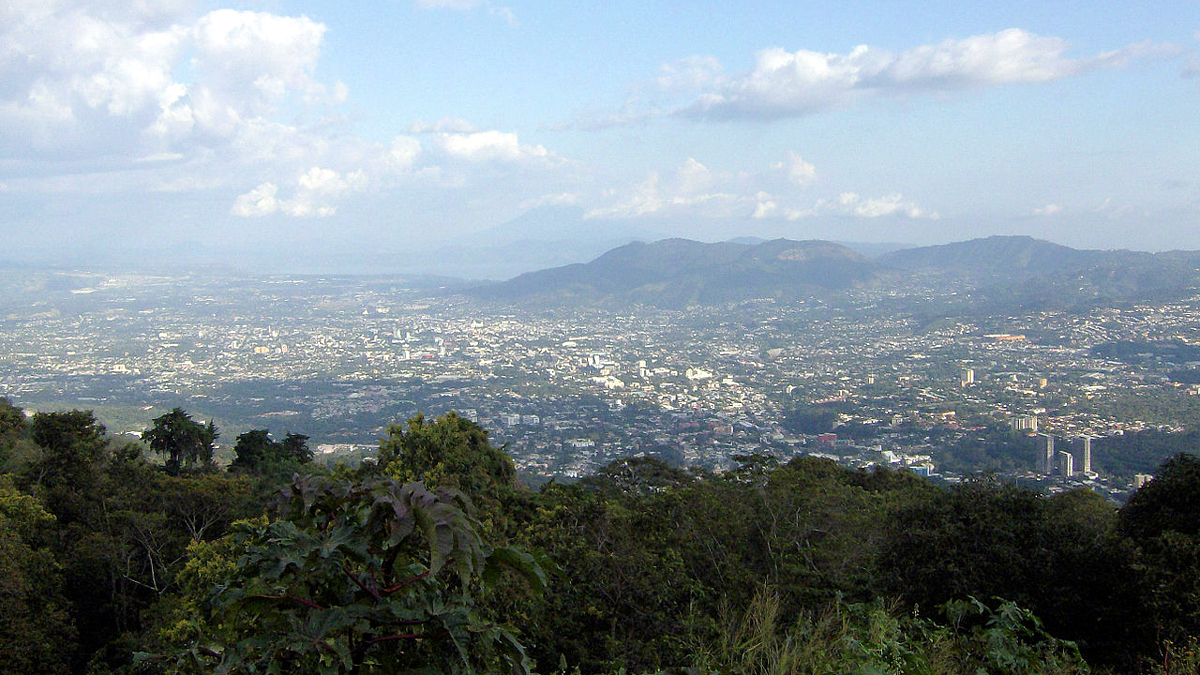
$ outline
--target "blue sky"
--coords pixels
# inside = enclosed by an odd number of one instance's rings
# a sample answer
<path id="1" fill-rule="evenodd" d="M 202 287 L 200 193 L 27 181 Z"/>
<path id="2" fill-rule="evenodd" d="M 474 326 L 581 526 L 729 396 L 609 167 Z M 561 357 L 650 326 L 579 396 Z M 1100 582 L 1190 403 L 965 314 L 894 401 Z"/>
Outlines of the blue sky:
<path id="1" fill-rule="evenodd" d="M 348 3 L 287 1 L 248 3 L 9 0 L 0 7 L 0 234 L 0 259 L 147 259 L 203 250 L 208 258 L 251 261 L 328 251 L 344 256 L 464 240 L 536 209 L 559 209 L 569 227 L 621 228 L 715 240 L 745 235 L 933 244 L 993 234 L 1028 234 L 1083 248 L 1200 249 L 1200 4 L 1193 2 L 802 2 L 506 2 L 486 0 L 392 0 Z"/>

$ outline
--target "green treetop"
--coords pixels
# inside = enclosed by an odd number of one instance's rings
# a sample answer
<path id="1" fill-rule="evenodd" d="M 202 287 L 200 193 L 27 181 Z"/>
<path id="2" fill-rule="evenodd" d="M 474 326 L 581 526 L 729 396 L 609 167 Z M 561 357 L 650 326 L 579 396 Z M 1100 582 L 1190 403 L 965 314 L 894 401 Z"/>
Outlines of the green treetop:
<path id="1" fill-rule="evenodd" d="M 209 464 L 212 460 L 215 440 L 219 434 L 211 420 L 206 425 L 196 422 L 180 408 L 174 408 L 172 411 L 152 420 L 153 426 L 143 432 L 141 437 L 155 453 L 166 456 L 166 467 L 169 474 L 176 475 L 185 467 Z"/>

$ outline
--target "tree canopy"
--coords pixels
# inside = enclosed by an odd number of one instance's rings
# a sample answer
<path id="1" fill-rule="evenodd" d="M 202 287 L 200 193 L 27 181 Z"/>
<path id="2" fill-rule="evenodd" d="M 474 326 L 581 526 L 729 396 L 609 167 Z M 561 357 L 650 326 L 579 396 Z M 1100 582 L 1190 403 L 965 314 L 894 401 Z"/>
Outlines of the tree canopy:
<path id="1" fill-rule="evenodd" d="M 200 604 L 202 620 L 193 623 L 191 645 L 173 658 L 189 672 L 244 672 L 363 673 L 427 672 L 438 673 L 510 672 L 529 673 L 530 663 L 510 630 L 478 612 L 478 599 L 507 567 L 540 585 L 543 575 L 531 556 L 512 549 L 487 550 L 480 541 L 467 499 L 450 488 L 431 491 L 420 483 L 402 484 L 385 476 L 356 482 L 317 477 L 298 477 L 282 493 L 269 519 L 239 523 L 226 544 L 237 556 Z"/>
<path id="2" fill-rule="evenodd" d="M 142 433 L 142 440 L 147 443 L 152 451 L 166 458 L 167 471 L 172 474 L 177 474 L 184 468 L 195 466 L 206 466 L 211 463 L 214 450 L 214 443 L 219 434 L 212 420 L 203 425 L 195 421 L 179 407 L 151 421 L 153 426 Z"/>
<path id="3" fill-rule="evenodd" d="M 235 458 L 230 465 L 231 470 L 260 474 L 270 470 L 290 467 L 311 462 L 313 455 L 307 444 L 309 436 L 288 432 L 282 442 L 273 441 L 267 429 L 255 429 L 238 435 L 234 446 Z"/>
<path id="4" fill-rule="evenodd" d="M 145 673 L 273 672 L 366 673 L 658 672 L 678 668 L 743 675 L 820 672 L 1157 673 L 1192 672 L 1200 662 L 1200 459 L 1175 456 L 1121 509 L 1084 489 L 1047 496 L 986 477 L 944 487 L 904 471 L 847 469 L 827 459 L 744 454 L 727 473 L 678 468 L 651 457 L 623 457 L 575 483 L 550 482 L 535 492 L 520 486 L 512 462 L 482 428 L 455 414 L 390 426 L 375 463 L 329 470 L 308 461 L 307 438 L 291 433 L 277 443 L 266 429 L 239 434 L 231 470 L 184 471 L 207 462 L 216 430 L 179 409 L 155 419 L 145 437 L 166 459 L 165 467 L 145 460 L 142 446 L 113 440 L 90 411 L 20 414 L 0 439 L 21 449 L 0 479 L 0 671 L 17 674 L 141 675 Z"/>

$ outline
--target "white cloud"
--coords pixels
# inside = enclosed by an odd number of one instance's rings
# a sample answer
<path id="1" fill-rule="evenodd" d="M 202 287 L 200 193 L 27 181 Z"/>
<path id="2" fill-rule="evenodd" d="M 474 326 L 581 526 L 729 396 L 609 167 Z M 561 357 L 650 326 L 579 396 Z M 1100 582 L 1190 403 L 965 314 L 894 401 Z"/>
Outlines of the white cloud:
<path id="1" fill-rule="evenodd" d="M 387 165 L 397 172 L 405 173 L 412 169 L 422 149 L 420 142 L 409 136 L 397 136 L 392 141 L 387 158 Z"/>
<path id="2" fill-rule="evenodd" d="M 815 168 L 795 153 L 788 153 L 784 160 L 770 165 L 770 170 L 756 173 L 714 171 L 691 157 L 673 171 L 663 175 L 655 172 L 624 190 L 609 190 L 597 200 L 598 204 L 585 213 L 585 218 L 634 218 L 652 216 L 711 218 L 740 218 L 794 220 L 825 216 L 835 216 L 871 219 L 891 216 L 919 220 L 936 220 L 941 217 L 937 212 L 906 198 L 899 192 L 873 197 L 847 191 L 831 196 L 798 200 L 795 185 L 808 185 L 815 175 Z M 784 186 L 784 192 L 774 193 L 767 188 L 771 185 Z M 777 178 L 779 171 L 787 175 L 787 184 Z"/>
<path id="3" fill-rule="evenodd" d="M 147 26 L 133 11 L 117 9 L 103 19 L 89 14 L 86 9 L 50 2 L 17 4 L 0 11 L 0 123 L 0 139 L 12 139 L 2 145 L 5 156 L 49 151 L 83 153 L 94 147 L 113 147 L 136 132 L 146 115 L 153 115 L 161 91 L 170 84 L 173 65 L 180 57 L 186 41 L 186 31 L 174 25 L 164 28 Z"/>
<path id="4" fill-rule="evenodd" d="M 1111 198 L 1107 198 L 1099 206 L 1093 209 L 1093 213 L 1103 216 L 1110 219 L 1123 219 L 1133 214 L 1137 209 L 1133 203 L 1129 202 L 1117 202 Z"/>
<path id="5" fill-rule="evenodd" d="M 678 180 L 678 192 L 685 195 L 690 195 L 705 191 L 711 188 L 715 181 L 715 177 L 709 169 L 695 159 L 690 157 L 677 170 Z"/>
<path id="6" fill-rule="evenodd" d="M 542 145 L 524 145 L 519 143 L 517 133 L 490 130 L 467 133 L 442 133 L 437 136 L 437 141 L 445 152 L 452 157 L 472 162 L 493 161 L 512 162 L 530 159 L 547 159 L 550 155 Z"/>
<path id="7" fill-rule="evenodd" d="M 710 85 L 676 114 L 707 118 L 785 118 L 828 109 L 850 106 L 875 97 L 903 95 L 932 91 L 948 91 L 1009 84 L 1044 82 L 1073 76 L 1094 68 L 1120 66 L 1135 58 L 1167 49 L 1148 44 L 1140 44 L 1086 58 L 1066 58 L 1068 43 L 1060 38 L 1040 36 L 1017 28 L 917 47 L 898 53 L 862 45 L 845 54 L 771 48 L 759 52 L 752 72 L 736 78 L 709 76 Z M 719 65 L 705 60 L 705 73 L 720 73 Z M 665 85 L 689 79 L 677 75 L 664 81 Z M 670 74 L 680 70 L 678 66 L 665 67 Z M 703 74 L 691 78 L 700 83 Z"/>
<path id="8" fill-rule="evenodd" d="M 760 191 L 755 196 L 755 207 L 751 217 L 755 219 L 776 218 L 779 211 L 778 205 L 770 194 L 764 191 Z"/>
<path id="9" fill-rule="evenodd" d="M 816 170 L 814 166 L 803 159 L 801 156 L 794 152 L 788 152 L 785 159 L 772 165 L 773 169 L 785 171 L 790 182 L 800 186 L 806 185 L 812 182 L 816 176 Z"/>
<path id="10" fill-rule="evenodd" d="M 879 197 L 863 197 L 853 192 L 844 192 L 834 197 L 820 199 L 808 206 L 781 207 L 769 193 L 761 192 L 755 196 L 756 204 L 752 217 L 758 219 L 782 218 L 791 221 L 824 216 L 837 216 L 872 219 L 890 216 L 901 217 L 916 220 L 938 220 L 941 216 L 936 212 L 904 198 L 901 193 L 894 193 Z"/>
<path id="11" fill-rule="evenodd" d="M 332 170 L 313 166 L 309 171 L 301 175 L 298 181 L 299 187 L 305 192 L 316 195 L 339 195 L 351 189 L 362 187 L 366 176 L 361 172 L 356 172 L 343 176 Z"/>
<path id="12" fill-rule="evenodd" d="M 326 27 L 307 18 L 220 9 L 198 17 L 186 16 L 190 3 L 55 3 L 51 1 L 12 8 L 0 23 L 0 80 L 0 153 L 13 157 L 41 159 L 103 155 L 108 163 L 132 162 L 141 157 L 170 154 L 194 157 L 213 152 L 235 160 L 227 152 L 254 147 L 264 132 L 275 138 L 305 135 L 302 128 L 273 121 L 285 111 L 294 116 L 298 109 L 339 103 L 347 94 L 345 84 L 318 82 L 314 73 Z"/>
<path id="13" fill-rule="evenodd" d="M 1063 210 L 1063 206 L 1056 204 L 1048 204 L 1048 205 L 1034 209 L 1033 215 L 1038 216 L 1053 216 L 1062 212 Z"/>
<path id="14" fill-rule="evenodd" d="M 189 0 L 132 0 L 126 3 L 85 0 L 12 0 L 0 3 L 0 177 L 9 192 L 44 199 L 99 194 L 139 200 L 148 192 L 216 195 L 216 209 L 231 218 L 342 216 L 351 200 L 368 199 L 409 208 L 405 223 L 428 222 L 439 212 L 470 223 L 514 211 L 525 200 L 565 203 L 587 178 L 563 170 L 574 165 L 538 143 L 530 143 L 513 132 L 480 128 L 452 116 L 427 125 L 419 122 L 379 143 L 352 134 L 340 105 L 348 95 L 346 85 L 319 76 L 323 48 L 330 33 L 325 25 L 309 17 L 224 9 L 208 12 Z M 485 1 L 476 10 L 506 16 L 505 9 Z M 145 229 L 166 221 L 148 218 Z M 213 218 L 210 228 L 229 225 Z"/>
<path id="15" fill-rule="evenodd" d="M 530 199 L 524 200 L 520 205 L 521 210 L 527 210 L 544 206 L 565 206 L 578 204 L 581 196 L 579 193 L 565 193 L 549 194 Z"/>
<path id="16" fill-rule="evenodd" d="M 624 196 L 614 203 L 592 209 L 585 213 L 585 218 L 602 218 L 606 217 L 629 218 L 655 213 L 662 208 L 663 202 L 659 192 L 659 176 L 656 172 L 651 174 L 629 194 Z M 616 195 L 615 191 L 611 191 L 605 196 L 610 198 Z"/>
<path id="17" fill-rule="evenodd" d="M 690 56 L 672 63 L 661 65 L 659 76 L 652 81 L 657 90 L 670 93 L 689 92 L 710 87 L 715 84 L 720 83 L 723 79 L 723 67 L 717 58 L 710 56 Z"/>
<path id="18" fill-rule="evenodd" d="M 345 90 L 339 87 L 331 94 L 329 88 L 313 77 L 326 27 L 306 17 L 286 17 L 263 12 L 239 11 L 221 8 L 202 17 L 191 31 L 196 52 L 192 60 L 198 79 L 205 86 L 244 102 L 249 102 L 254 112 L 270 112 L 270 105 L 281 100 L 291 91 L 297 91 L 309 101 L 336 100 Z"/>
<path id="19" fill-rule="evenodd" d="M 712 171 L 694 158 L 689 158 L 664 179 L 656 172 L 649 174 L 646 179 L 634 185 L 626 192 L 613 191 L 603 196 L 602 204 L 593 208 L 585 214 L 586 218 L 612 217 L 617 218 L 633 218 L 651 215 L 673 215 L 707 217 L 727 217 L 736 215 L 739 209 L 745 209 L 748 202 L 741 196 L 743 176 Z"/>
<path id="20" fill-rule="evenodd" d="M 292 217 L 323 217 L 335 215 L 337 208 L 333 201 L 347 194 L 365 189 L 368 180 L 364 172 L 358 171 L 346 174 L 314 166 L 299 176 L 291 199 L 283 200 L 277 198 L 278 186 L 270 182 L 262 184 L 252 190 L 237 197 L 231 209 L 233 215 L 245 217 L 264 216 L 279 212 Z"/>
<path id="21" fill-rule="evenodd" d="M 836 211 L 840 208 L 843 214 L 869 218 L 875 218 L 899 214 L 912 219 L 919 219 L 923 218 L 938 219 L 939 215 L 935 212 L 931 212 L 913 202 L 905 200 L 899 192 L 876 198 L 864 198 L 852 192 L 847 192 L 840 194 L 832 210 Z"/>
<path id="22" fill-rule="evenodd" d="M 231 209 L 233 215 L 245 217 L 251 217 L 268 215 L 277 212 L 280 208 L 276 195 L 279 187 L 270 182 L 261 184 L 252 190 L 237 197 Z"/>

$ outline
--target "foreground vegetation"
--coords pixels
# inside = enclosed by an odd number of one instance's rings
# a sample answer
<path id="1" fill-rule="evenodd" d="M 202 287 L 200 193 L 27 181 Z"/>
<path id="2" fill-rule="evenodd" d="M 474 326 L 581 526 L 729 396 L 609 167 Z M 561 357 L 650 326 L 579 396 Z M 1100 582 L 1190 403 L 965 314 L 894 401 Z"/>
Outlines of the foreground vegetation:
<path id="1" fill-rule="evenodd" d="M 738 470 L 718 475 L 640 458 L 617 461 L 584 481 L 532 491 L 520 486 L 511 463 L 479 427 L 455 415 L 391 426 L 374 463 L 331 470 L 314 468 L 302 435 L 275 442 L 266 429 L 240 435 L 228 471 L 211 465 L 211 448 L 220 431 L 177 410 L 155 420 L 142 438 L 164 462 L 148 462 L 140 444 L 113 440 L 88 411 L 24 414 L 0 398 L 0 672 L 17 674 L 516 672 L 642 673 L 684 668 L 697 673 L 1197 673 L 1196 639 L 1200 636 L 1200 458 L 1177 454 L 1120 510 L 1086 490 L 1046 497 L 983 477 L 946 489 L 905 472 L 847 470 L 825 460 L 802 458 L 781 466 L 768 456 L 740 457 Z"/>

